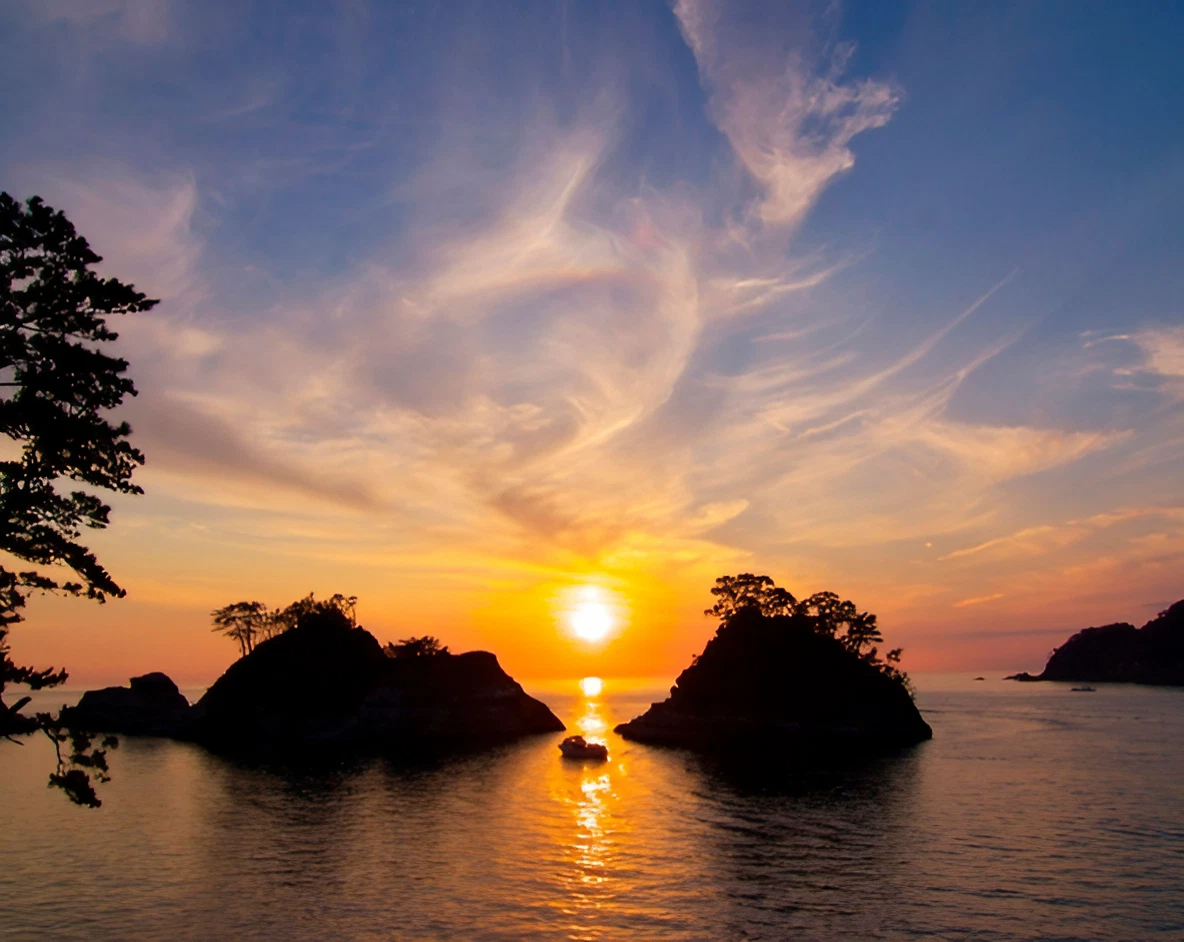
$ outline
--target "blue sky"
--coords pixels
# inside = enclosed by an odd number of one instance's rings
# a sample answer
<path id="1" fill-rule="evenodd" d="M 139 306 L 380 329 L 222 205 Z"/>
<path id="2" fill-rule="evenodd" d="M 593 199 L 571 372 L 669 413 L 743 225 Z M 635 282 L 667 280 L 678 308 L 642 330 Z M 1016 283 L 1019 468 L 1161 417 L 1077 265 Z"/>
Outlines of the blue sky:
<path id="1" fill-rule="evenodd" d="M 187 3 L 180 0 L 33 0 L 5 4 L 0 186 L 63 208 L 118 275 L 164 300 L 151 316 L 123 326 L 122 343 L 143 393 L 128 411 L 148 460 L 145 499 L 122 503 L 100 546 L 132 593 L 101 634 L 120 670 L 133 649 L 166 656 L 143 625 L 170 618 L 203 653 L 205 611 L 234 597 L 355 587 L 377 623 L 396 633 L 404 596 L 463 640 L 516 653 L 504 599 L 553 595 L 568 583 L 597 579 L 618 594 L 637 643 L 595 656 L 658 671 L 700 645 L 706 624 L 685 628 L 715 574 L 766 570 L 797 591 L 831 587 L 874 609 L 925 665 L 1038 659 L 1066 628 L 1120 618 L 1141 621 L 1184 593 L 1184 265 L 1183 9 L 1171 4 L 1059 3 L 774 4 L 710 3 Z M 47 646 L 74 631 L 78 610 L 47 602 Z"/>

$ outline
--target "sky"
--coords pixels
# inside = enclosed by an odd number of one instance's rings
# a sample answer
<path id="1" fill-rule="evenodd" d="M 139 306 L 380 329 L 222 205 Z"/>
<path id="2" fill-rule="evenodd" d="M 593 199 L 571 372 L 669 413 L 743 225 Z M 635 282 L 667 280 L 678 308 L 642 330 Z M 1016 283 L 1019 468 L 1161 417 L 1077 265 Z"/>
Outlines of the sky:
<path id="1" fill-rule="evenodd" d="M 280 605 L 309 592 L 357 594 L 360 621 L 383 641 L 432 632 L 455 650 L 492 649 L 515 677 L 675 676 L 715 629 L 702 613 L 717 575 L 764 572 L 800 596 L 828 588 L 874 612 L 911 671 L 1040 668 L 1050 648 L 1084 625 L 1146 620 L 1184 594 L 1184 59 L 1184 8 L 1172 4 L 574 2 L 414 3 L 140 0 L 5 0 L 0 188 L 62 209 L 105 260 L 101 268 L 162 302 L 116 325 L 140 395 L 121 410 L 146 456 L 141 497 L 113 499 L 112 525 L 90 543 L 129 595 L 102 607 L 75 599 L 35 599 L 12 641 L 18 660 L 66 665 L 80 684 L 162 669 L 182 683 L 210 683 L 236 654 L 232 643 L 210 633 L 209 611 L 242 598 Z M 572 610 L 590 598 L 611 615 L 609 638 L 592 644 L 573 630 Z"/>

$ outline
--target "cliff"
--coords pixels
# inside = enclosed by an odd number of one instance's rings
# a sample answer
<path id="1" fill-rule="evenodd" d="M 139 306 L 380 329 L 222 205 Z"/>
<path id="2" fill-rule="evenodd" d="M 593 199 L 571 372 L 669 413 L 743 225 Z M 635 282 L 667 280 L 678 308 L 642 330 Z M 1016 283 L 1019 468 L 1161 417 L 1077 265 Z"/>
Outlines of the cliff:
<path id="1" fill-rule="evenodd" d="M 801 748 L 857 752 L 912 745 L 932 737 L 932 730 L 921 716 L 904 684 L 844 648 L 837 639 L 816 632 L 809 618 L 800 615 L 767 617 L 753 611 L 740 611 L 722 626 L 700 655 L 679 676 L 669 698 L 615 730 L 626 739 L 709 750 L 756 747 L 765 750 Z"/>
<path id="2" fill-rule="evenodd" d="M 1128 623 L 1118 623 L 1085 629 L 1076 633 L 1052 653 L 1043 671 L 1039 675 L 1019 674 L 1008 679 L 1032 681 L 1066 681 L 1084 683 L 1136 683 L 1156 685 L 1184 685 L 1184 600 L 1177 602 L 1140 628 Z"/>

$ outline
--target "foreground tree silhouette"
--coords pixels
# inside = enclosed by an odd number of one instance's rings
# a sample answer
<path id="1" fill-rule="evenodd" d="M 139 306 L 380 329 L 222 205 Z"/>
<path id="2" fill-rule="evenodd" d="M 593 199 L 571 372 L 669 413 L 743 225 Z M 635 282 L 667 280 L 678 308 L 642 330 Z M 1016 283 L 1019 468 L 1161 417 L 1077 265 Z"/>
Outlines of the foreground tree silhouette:
<path id="1" fill-rule="evenodd" d="M 127 440 L 131 430 L 127 423 L 111 424 L 104 415 L 136 392 L 124 360 L 106 355 L 99 347 L 117 338 L 104 319 L 112 315 L 147 311 L 157 303 L 118 280 L 99 278 L 90 268 L 101 261 L 66 218 L 33 196 L 24 207 L 6 193 L 0 193 L 0 429 L 14 445 L 0 464 L 0 551 L 32 566 L 15 572 L 0 564 L 0 737 L 17 742 L 13 737 L 41 731 L 53 741 L 59 759 L 49 785 L 62 788 L 73 802 L 97 808 L 100 803 L 90 780 L 107 781 L 106 749 L 116 744 L 108 738 L 97 749 L 85 732 L 64 728 L 57 714 L 26 714 L 27 696 L 8 706 L 3 698 L 9 684 L 24 684 L 35 690 L 61 685 L 68 678 L 65 669 L 24 667 L 13 662 L 7 637 L 31 594 L 53 592 L 81 596 L 101 602 L 126 595 L 80 539 L 83 529 L 107 527 L 110 508 L 93 492 L 70 488 L 70 483 L 128 494 L 143 493 L 130 479 L 145 458 Z"/>

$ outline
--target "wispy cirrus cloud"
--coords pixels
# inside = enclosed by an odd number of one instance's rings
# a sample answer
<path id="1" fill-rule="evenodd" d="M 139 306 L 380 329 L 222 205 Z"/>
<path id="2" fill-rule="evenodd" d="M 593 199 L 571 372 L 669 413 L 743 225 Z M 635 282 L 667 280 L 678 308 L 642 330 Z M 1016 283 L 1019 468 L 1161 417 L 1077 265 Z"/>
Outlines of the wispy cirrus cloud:
<path id="1" fill-rule="evenodd" d="M 170 36 L 172 0 L 39 0 L 28 4 L 39 15 L 50 21 L 61 20 L 87 30 L 110 28 L 122 39 L 139 44 L 156 44 L 164 41 Z"/>
<path id="2" fill-rule="evenodd" d="M 829 52 L 812 47 L 807 35 L 814 25 L 803 17 L 783 22 L 766 34 L 738 23 L 740 10 L 711 0 L 678 0 L 674 10 L 711 96 L 711 112 L 741 162 L 763 191 L 755 207 L 756 218 L 770 225 L 791 227 L 800 223 L 823 190 L 837 176 L 853 168 L 856 159 L 849 145 L 858 134 L 887 124 L 899 103 L 901 94 L 891 83 L 874 80 L 843 80 L 853 46 L 841 45 Z M 780 50 L 787 39 L 797 47 L 787 56 Z"/>
<path id="3" fill-rule="evenodd" d="M 940 562 L 985 554 L 1016 556 L 1038 555 L 1061 549 L 1084 540 L 1100 531 L 1131 522 L 1150 519 L 1158 523 L 1178 526 L 1184 522 L 1184 509 L 1172 507 L 1152 507 L 1123 509 L 1094 515 L 1082 520 L 1072 520 L 1057 524 L 1044 524 L 1025 528 L 1010 534 L 956 550 L 939 557 Z"/>
<path id="4" fill-rule="evenodd" d="M 953 604 L 953 608 L 962 608 L 979 605 L 998 600 L 1005 597 L 1003 593 L 995 593 L 988 595 L 963 599 Z"/>
<path id="5" fill-rule="evenodd" d="M 917 342 L 884 362 L 862 345 L 865 329 L 828 316 L 786 317 L 784 304 L 828 282 L 849 264 L 763 247 L 768 212 L 750 218 L 743 253 L 718 253 L 720 241 L 733 239 L 736 222 L 710 226 L 695 191 L 625 190 L 601 172 L 615 136 L 610 109 L 597 109 L 595 120 L 565 129 L 544 123 L 527 129 L 512 161 L 474 175 L 481 214 L 458 223 L 435 213 L 436 187 L 408 200 L 410 224 L 396 245 L 380 246 L 314 298 L 289 299 L 253 318 L 205 329 L 164 314 L 157 343 L 171 358 L 159 388 L 201 427 L 242 430 L 244 439 L 215 435 L 200 456 L 151 417 L 141 423 L 144 443 L 177 473 L 189 453 L 188 476 L 199 479 L 221 463 L 234 480 L 264 482 L 423 521 L 425 513 L 465 521 L 475 535 L 502 528 L 592 557 L 613 553 L 640 534 L 699 543 L 706 555 L 731 553 L 711 535 L 722 527 L 749 528 L 754 547 L 782 542 L 863 543 L 958 528 L 977 516 L 990 489 L 1011 478 L 1062 465 L 1114 441 L 1111 435 L 954 422 L 945 413 L 966 376 L 1013 341 L 1013 335 L 954 363 L 932 359 L 943 344 L 1016 276 L 1008 274 Z M 194 297 L 193 182 L 173 187 L 154 211 L 125 198 L 126 182 L 61 188 L 82 207 L 115 205 L 160 219 L 162 229 L 112 244 L 133 275 L 146 262 L 157 278 L 170 274 L 174 297 Z M 823 168 L 844 165 L 849 126 L 816 130 L 802 152 Z M 770 74 L 793 75 L 790 99 L 814 80 L 793 57 L 759 64 Z M 743 370 L 733 370 L 726 355 L 753 323 L 761 327 Z M 702 36 L 691 43 L 714 69 L 739 50 L 703 46 Z M 684 402 L 712 398 L 691 427 L 680 425 Z M 859 529 L 834 527 L 845 508 L 864 515 Z M 835 173 L 810 171 L 804 179 L 819 194 Z M 331 467 L 344 453 L 354 456 L 356 473 L 343 476 Z M 861 479 L 878 463 L 887 471 L 869 494 Z M 828 71 L 815 91 L 843 97 Z M 447 513 L 431 508 L 447 493 Z M 649 454 L 653 440 L 672 444 Z"/>

